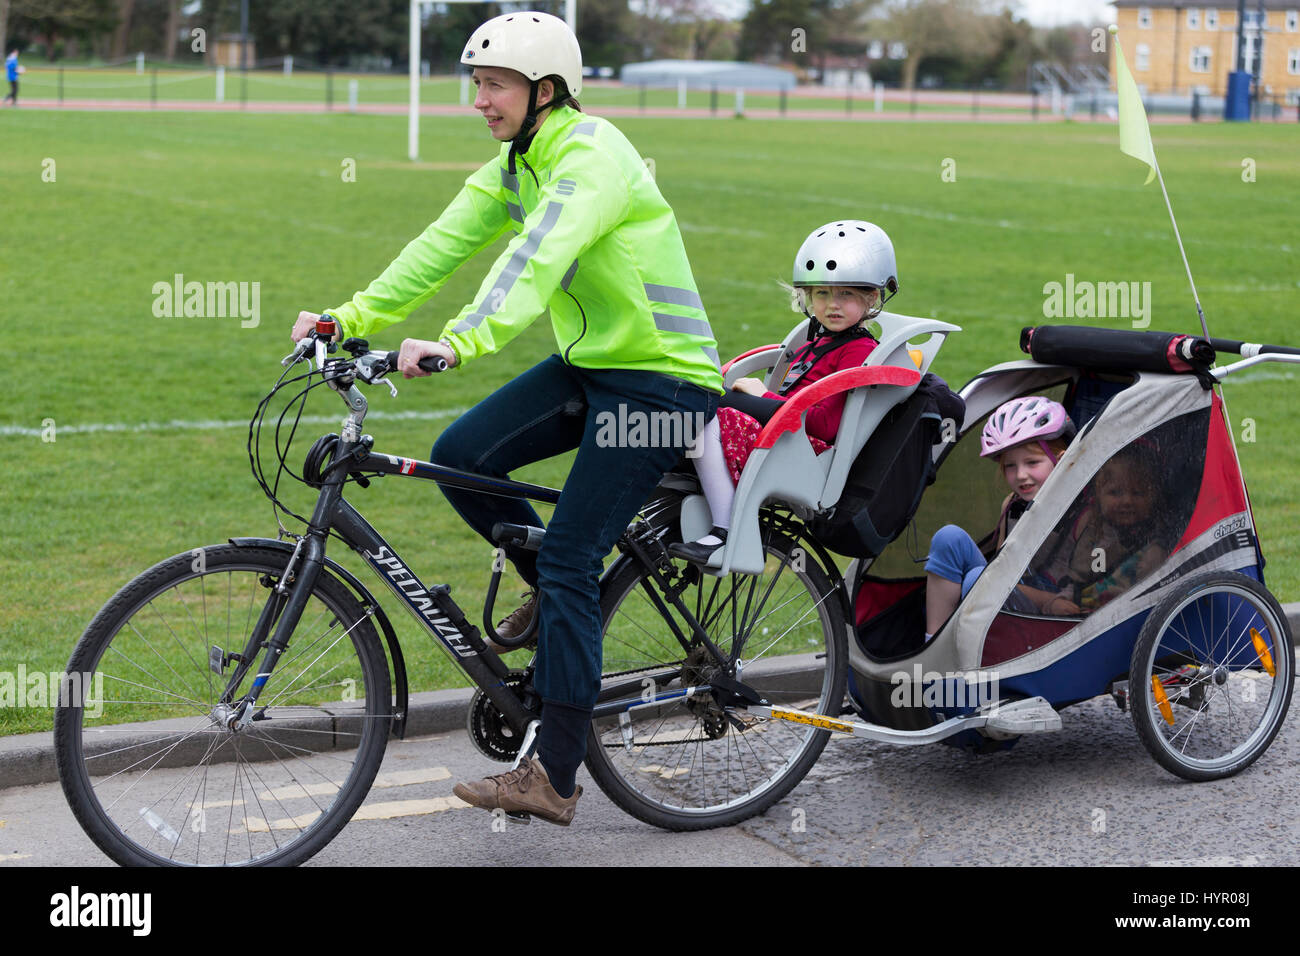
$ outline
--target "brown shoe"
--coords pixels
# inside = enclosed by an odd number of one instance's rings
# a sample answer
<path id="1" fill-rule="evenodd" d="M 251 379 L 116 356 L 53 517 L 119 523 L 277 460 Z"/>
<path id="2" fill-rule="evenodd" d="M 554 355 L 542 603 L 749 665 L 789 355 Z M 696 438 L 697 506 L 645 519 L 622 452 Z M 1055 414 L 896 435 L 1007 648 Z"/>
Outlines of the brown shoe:
<path id="1" fill-rule="evenodd" d="M 528 601 L 505 618 L 496 625 L 497 633 L 503 638 L 510 639 L 525 632 L 530 625 L 538 607 L 538 597 L 536 589 L 527 593 Z M 483 639 L 490 650 L 498 654 L 503 654 L 519 648 L 509 648 L 497 643 L 490 634 Z M 527 647 L 535 643 L 530 641 Z"/>
<path id="2" fill-rule="evenodd" d="M 570 798 L 561 798 L 550 783 L 548 775 L 539 760 L 529 757 L 516 769 L 469 783 L 458 783 L 453 789 L 454 795 L 471 805 L 491 811 L 499 808 L 512 815 L 534 815 L 548 822 L 568 827 L 573 817 L 577 801 L 582 793 L 582 787 L 578 785 Z"/>

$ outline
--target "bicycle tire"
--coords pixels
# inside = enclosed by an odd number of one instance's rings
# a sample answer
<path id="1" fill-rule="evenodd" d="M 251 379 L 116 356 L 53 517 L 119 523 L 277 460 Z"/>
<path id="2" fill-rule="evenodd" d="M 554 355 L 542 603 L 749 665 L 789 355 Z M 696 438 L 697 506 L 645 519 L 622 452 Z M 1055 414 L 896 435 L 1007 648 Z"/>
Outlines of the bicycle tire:
<path id="1" fill-rule="evenodd" d="M 586 764 L 594 780 L 614 803 L 639 820 L 670 830 L 698 830 L 732 825 L 762 812 L 789 793 L 815 764 L 831 732 L 737 713 L 743 730 L 728 721 L 706 694 L 693 700 L 676 699 L 592 722 Z M 840 596 L 813 555 L 766 518 L 762 531 L 768 562 L 762 575 L 702 576 L 683 592 L 683 600 L 731 662 L 740 654 L 740 679 L 773 704 L 838 716 L 843 703 L 847 669 L 846 624 Z M 655 699 L 682 689 L 682 676 L 655 687 L 654 674 L 669 675 L 690 661 L 642 589 L 652 586 L 640 568 L 628 560 L 610 575 L 603 590 L 604 656 L 602 687 L 637 679 Z M 689 683 L 699 683 L 708 677 L 691 671 Z M 674 568 L 685 569 L 685 562 L 673 558 Z"/>
<path id="2" fill-rule="evenodd" d="M 1231 776 L 1246 768 L 1268 748 L 1285 719 L 1293 689 L 1295 660 L 1293 640 L 1286 617 L 1271 594 L 1259 582 L 1236 572 L 1210 572 L 1194 578 L 1161 603 L 1148 615 L 1132 653 L 1129 685 L 1134 723 L 1142 743 L 1162 767 L 1187 780 L 1204 781 Z"/>
<path id="3" fill-rule="evenodd" d="M 215 644 L 227 654 L 243 652 L 251 629 L 288 562 L 285 553 L 270 548 L 222 544 L 179 554 L 152 567 L 124 586 L 93 619 L 72 654 L 66 673 L 81 676 L 55 710 L 55 749 L 60 779 L 71 809 L 84 830 L 107 855 L 121 865 L 299 865 L 323 848 L 348 822 L 368 792 L 384 754 L 391 718 L 389 671 L 381 642 L 363 606 L 343 584 L 322 569 L 293 637 L 258 699 L 259 718 L 232 732 L 214 714 L 230 671 L 218 677 L 209 664 L 209 649 Z M 249 688 L 261 659 L 260 649 L 240 688 Z"/>

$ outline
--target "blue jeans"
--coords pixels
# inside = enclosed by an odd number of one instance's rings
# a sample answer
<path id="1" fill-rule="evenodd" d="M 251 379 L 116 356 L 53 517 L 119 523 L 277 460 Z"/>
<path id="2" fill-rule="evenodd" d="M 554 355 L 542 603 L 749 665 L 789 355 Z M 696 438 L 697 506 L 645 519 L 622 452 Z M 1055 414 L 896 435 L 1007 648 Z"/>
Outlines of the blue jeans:
<path id="1" fill-rule="evenodd" d="M 540 588 L 539 637 L 535 686 L 545 702 L 590 711 L 599 692 L 602 655 L 599 580 L 605 557 L 666 472 L 678 462 L 698 425 L 713 417 L 719 396 L 687 381 L 650 371 L 585 369 L 567 365 L 554 354 L 483 400 L 448 427 L 434 445 L 430 459 L 435 463 L 501 478 L 518 468 L 577 448 L 577 455 L 551 519 L 540 552 L 506 551 L 524 579 Z M 457 512 L 488 541 L 493 523 L 501 521 L 541 527 L 543 523 L 527 501 L 443 487 L 443 491 Z M 676 446 L 637 439 L 635 431 L 621 437 L 609 422 L 662 421 L 664 411 L 683 417 L 683 426 L 674 433 L 683 439 Z"/>
<path id="2" fill-rule="evenodd" d="M 935 533 L 925 568 L 929 572 L 952 582 L 961 582 L 961 597 L 963 600 L 988 563 L 970 535 L 958 526 L 946 525 Z M 1018 588 L 1013 590 L 1003 605 L 1005 610 L 1022 613 L 1038 613 L 1038 609 L 1032 600 Z M 1037 587 L 1051 587 L 1036 580 L 1027 582 Z"/>
<path id="3" fill-rule="evenodd" d="M 956 525 L 945 525 L 934 534 L 925 570 L 951 582 L 960 582 L 963 599 L 988 563 L 969 534 Z"/>

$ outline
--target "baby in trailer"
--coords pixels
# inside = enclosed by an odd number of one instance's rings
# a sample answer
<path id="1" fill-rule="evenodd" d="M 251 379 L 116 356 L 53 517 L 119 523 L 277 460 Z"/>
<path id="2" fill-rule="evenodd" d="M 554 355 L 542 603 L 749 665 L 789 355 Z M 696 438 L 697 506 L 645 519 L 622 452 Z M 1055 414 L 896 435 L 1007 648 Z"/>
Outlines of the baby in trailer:
<path id="1" fill-rule="evenodd" d="M 1012 527 L 1030 505 L 1076 431 L 1061 403 L 1039 395 L 1010 400 L 998 408 L 988 419 L 981 434 L 981 457 L 994 457 L 1012 491 L 1004 500 L 997 526 L 996 548 L 1001 549 Z M 944 624 L 988 563 L 971 536 L 957 525 L 946 525 L 934 535 L 926 565 L 926 642 Z M 1006 603 L 1009 610 L 1066 616 L 1080 613 L 1068 567 L 1061 559 L 1023 577 Z"/>
<path id="2" fill-rule="evenodd" d="M 670 545 L 670 553 L 703 564 L 726 542 L 736 484 L 763 427 L 790 397 L 835 371 L 861 366 L 878 343 L 865 327 L 898 288 L 894 250 L 887 233 L 869 222 L 847 220 L 826 224 L 809 235 L 798 251 L 793 268 L 794 308 L 809 317 L 807 342 L 798 350 L 777 393 L 769 392 L 758 378 L 740 378 L 720 402 L 719 412 L 697 439 L 695 467 L 712 514 L 712 531 L 696 541 Z M 804 419 L 810 442 L 818 455 L 829 448 L 837 435 L 847 395 L 842 391 L 810 406 Z"/>
<path id="3" fill-rule="evenodd" d="M 1068 574 L 1076 588 L 1076 601 L 1084 613 L 1095 610 L 1126 591 L 1162 563 L 1170 553 L 1162 540 L 1164 533 L 1159 508 L 1160 469 L 1151 448 L 1140 441 L 1124 448 L 1103 465 L 1093 480 L 1093 500 L 1074 534 Z"/>

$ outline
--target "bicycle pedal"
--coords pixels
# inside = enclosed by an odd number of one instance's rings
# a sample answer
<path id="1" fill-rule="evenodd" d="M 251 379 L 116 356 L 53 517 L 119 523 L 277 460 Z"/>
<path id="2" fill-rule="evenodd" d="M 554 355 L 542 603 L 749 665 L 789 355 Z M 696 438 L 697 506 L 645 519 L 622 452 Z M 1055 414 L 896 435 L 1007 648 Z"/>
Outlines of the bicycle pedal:
<path id="1" fill-rule="evenodd" d="M 511 812 L 508 811 L 504 814 L 509 821 L 516 824 L 527 825 L 531 823 L 531 813 L 521 811 Z"/>

